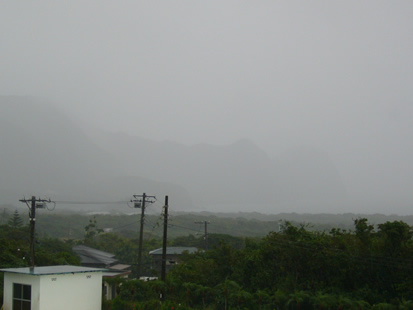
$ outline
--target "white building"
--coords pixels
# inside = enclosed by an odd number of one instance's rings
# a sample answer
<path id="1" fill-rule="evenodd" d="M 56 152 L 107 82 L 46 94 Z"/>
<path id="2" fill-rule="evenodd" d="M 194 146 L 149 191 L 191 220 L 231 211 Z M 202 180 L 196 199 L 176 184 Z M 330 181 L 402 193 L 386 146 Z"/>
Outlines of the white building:
<path id="1" fill-rule="evenodd" d="M 102 294 L 102 273 L 105 269 L 63 265 L 65 266 L 55 266 L 27 268 L 18 268 L 0 269 L 4 274 L 4 310 L 71 310 L 75 309 L 88 310 L 101 310 Z"/>

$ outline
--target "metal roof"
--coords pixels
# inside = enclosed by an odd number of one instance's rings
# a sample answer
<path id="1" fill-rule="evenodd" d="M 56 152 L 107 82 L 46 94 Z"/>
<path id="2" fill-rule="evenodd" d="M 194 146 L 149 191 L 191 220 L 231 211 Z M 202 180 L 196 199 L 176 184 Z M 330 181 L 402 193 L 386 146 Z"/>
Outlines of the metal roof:
<path id="1" fill-rule="evenodd" d="M 21 274 L 36 275 L 41 275 L 62 274 L 76 273 L 97 272 L 102 272 L 107 270 L 105 269 L 85 267 L 66 265 L 58 265 L 56 266 L 48 266 L 29 268 L 31 267 L 0 269 L 0 271 L 5 272 Z"/>
<path id="2" fill-rule="evenodd" d="M 117 271 L 119 272 L 113 271 L 105 271 L 107 272 L 103 272 L 102 276 L 105 278 L 123 277 L 124 277 L 130 274 L 132 272 L 130 271 Z"/>
<path id="3" fill-rule="evenodd" d="M 169 255 L 178 255 L 182 254 L 186 251 L 190 254 L 194 253 L 198 251 L 198 249 L 194 247 L 167 247 L 166 250 L 166 254 Z M 163 248 L 159 248 L 149 252 L 150 255 L 162 255 Z"/>
<path id="4" fill-rule="evenodd" d="M 116 265 L 110 266 L 110 270 L 119 270 L 117 271 L 125 270 L 131 267 L 131 265 L 122 264 L 118 264 Z"/>
<path id="5" fill-rule="evenodd" d="M 82 245 L 77 245 L 72 248 L 73 251 L 79 256 L 81 260 L 81 264 L 87 265 L 88 264 L 100 265 L 109 266 L 117 262 L 118 260 L 114 258 L 115 255 L 111 253 L 106 252 L 92 248 Z"/>

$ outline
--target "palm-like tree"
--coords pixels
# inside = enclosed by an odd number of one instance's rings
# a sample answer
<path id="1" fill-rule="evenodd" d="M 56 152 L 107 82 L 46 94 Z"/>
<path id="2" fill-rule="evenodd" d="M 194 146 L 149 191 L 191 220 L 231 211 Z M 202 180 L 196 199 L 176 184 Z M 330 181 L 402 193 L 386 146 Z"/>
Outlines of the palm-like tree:
<path id="1" fill-rule="evenodd" d="M 263 290 L 259 290 L 254 294 L 257 301 L 258 299 L 259 309 L 261 310 L 263 304 L 269 304 L 271 299 L 270 295 L 265 291 Z"/>
<path id="2" fill-rule="evenodd" d="M 367 301 L 361 300 L 357 301 L 355 301 L 355 306 L 357 310 L 364 310 L 371 309 L 371 306 Z"/>
<path id="3" fill-rule="evenodd" d="M 394 310 L 397 308 L 393 305 L 388 303 L 380 303 L 373 305 L 371 309 L 374 310 Z"/>
<path id="4" fill-rule="evenodd" d="M 306 292 L 302 291 L 295 291 L 295 292 L 290 294 L 286 306 L 287 304 L 288 309 L 301 309 L 301 308 L 305 303 L 309 301 L 310 297 Z"/>
<path id="5" fill-rule="evenodd" d="M 285 292 L 281 290 L 277 290 L 272 297 L 273 303 L 277 310 L 283 309 L 289 298 L 289 297 L 286 292 Z"/>
<path id="6" fill-rule="evenodd" d="M 412 310 L 413 308 L 413 302 L 412 300 L 408 300 L 402 299 L 401 304 L 400 302 L 399 309 L 402 310 Z"/>
<path id="7" fill-rule="evenodd" d="M 322 293 L 323 292 L 318 292 L 310 299 L 312 299 L 312 303 L 314 307 L 314 309 L 334 309 L 334 307 L 337 303 L 337 298 L 335 295 Z"/>
<path id="8" fill-rule="evenodd" d="M 238 283 L 227 278 L 226 278 L 224 282 L 219 284 L 216 286 L 217 296 L 224 296 L 224 310 L 228 310 L 228 305 L 229 297 L 230 295 L 234 295 L 236 293 L 240 290 L 240 287 Z"/>

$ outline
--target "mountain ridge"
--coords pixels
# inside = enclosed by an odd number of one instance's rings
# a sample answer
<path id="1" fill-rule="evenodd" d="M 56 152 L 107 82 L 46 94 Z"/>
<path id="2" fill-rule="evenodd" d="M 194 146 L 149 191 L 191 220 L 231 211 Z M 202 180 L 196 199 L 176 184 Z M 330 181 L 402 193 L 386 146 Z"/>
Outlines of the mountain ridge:
<path id="1" fill-rule="evenodd" d="M 208 210 L 228 208 L 229 212 L 265 209 L 276 213 L 291 209 L 304 211 L 308 207 L 317 207 L 326 210 L 337 202 L 333 199 L 345 200 L 345 187 L 336 168 L 327 155 L 317 150 L 311 152 L 301 149 L 279 159 L 272 159 L 251 140 L 241 139 L 230 144 L 218 146 L 206 144 L 185 145 L 171 141 L 158 142 L 122 133 L 86 132 L 52 104 L 36 98 L 24 97 L 0 97 L 1 133 L 0 167 L 3 172 L 0 177 L 0 191 L 3 201 L 9 203 L 11 195 L 15 200 L 17 195 L 29 194 L 57 196 L 61 200 L 74 199 L 123 199 L 149 189 L 157 194 L 175 196 L 173 200 L 179 203 L 178 209 L 187 210 Z"/>

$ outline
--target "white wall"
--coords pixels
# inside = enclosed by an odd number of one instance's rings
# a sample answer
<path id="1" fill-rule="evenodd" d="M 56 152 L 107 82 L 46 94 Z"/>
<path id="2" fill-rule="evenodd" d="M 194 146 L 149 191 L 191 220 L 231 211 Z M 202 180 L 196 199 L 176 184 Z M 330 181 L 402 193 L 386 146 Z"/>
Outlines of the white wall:
<path id="1" fill-rule="evenodd" d="M 71 310 L 75 309 L 90 310 L 101 310 L 102 292 L 102 272 L 88 272 L 86 273 L 82 273 L 42 276 L 40 281 L 41 291 L 40 310 Z"/>
<path id="2" fill-rule="evenodd" d="M 12 310 L 12 297 L 13 283 L 32 284 L 32 310 L 71 310 L 75 309 L 84 310 L 101 310 L 102 290 L 102 272 L 87 272 L 85 273 L 74 273 L 54 275 L 44 275 L 40 276 L 5 273 L 4 292 L 4 310 Z"/>
<path id="3" fill-rule="evenodd" d="M 11 273 L 6 272 L 4 275 L 4 293 L 3 297 L 4 303 L 4 310 L 12 310 L 13 290 L 13 283 L 17 283 L 31 285 L 32 289 L 31 294 L 32 298 L 31 309 L 34 310 L 39 310 L 40 289 L 39 289 L 40 277 Z"/>

